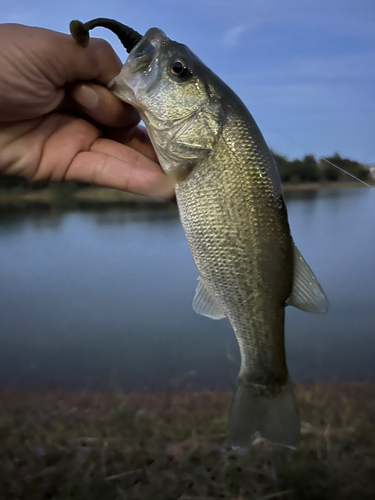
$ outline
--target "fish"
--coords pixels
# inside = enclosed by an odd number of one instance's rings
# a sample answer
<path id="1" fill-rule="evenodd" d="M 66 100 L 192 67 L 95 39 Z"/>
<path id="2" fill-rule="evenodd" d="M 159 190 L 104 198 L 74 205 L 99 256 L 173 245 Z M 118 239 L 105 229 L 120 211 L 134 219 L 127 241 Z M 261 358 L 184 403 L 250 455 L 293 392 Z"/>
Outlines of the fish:
<path id="1" fill-rule="evenodd" d="M 151 28 L 143 36 L 116 21 L 98 19 L 71 29 L 73 36 L 79 31 L 87 43 L 88 30 L 103 24 L 119 34 L 129 55 L 119 74 L 108 84 L 108 88 L 120 99 L 132 105 L 138 110 L 147 130 L 162 168 L 175 182 L 175 192 L 182 226 L 194 261 L 199 273 L 198 283 L 193 301 L 193 308 L 197 313 L 216 320 L 228 318 L 238 342 L 241 358 L 238 380 L 228 419 L 228 441 L 233 448 L 246 451 L 255 439 L 260 437 L 274 444 L 297 449 L 300 438 L 300 423 L 293 388 L 287 369 L 284 338 L 285 306 L 291 305 L 308 312 L 325 312 L 328 307 L 327 299 L 317 279 L 297 248 L 291 235 L 281 181 L 272 155 L 254 119 L 239 97 L 186 46 L 170 39 L 159 28 Z"/>

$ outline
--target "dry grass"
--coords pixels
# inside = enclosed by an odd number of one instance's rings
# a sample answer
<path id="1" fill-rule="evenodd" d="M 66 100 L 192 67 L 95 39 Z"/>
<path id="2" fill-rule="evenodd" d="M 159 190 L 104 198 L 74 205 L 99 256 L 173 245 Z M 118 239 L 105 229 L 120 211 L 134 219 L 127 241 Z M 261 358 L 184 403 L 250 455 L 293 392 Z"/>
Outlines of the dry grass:
<path id="1" fill-rule="evenodd" d="M 169 392 L 150 394 L 74 394 L 63 392 L 2 392 L 0 406 L 0 499 L 50 499 L 110 500 L 135 499 L 244 499 L 291 499 L 295 500 L 316 499 L 375 499 L 375 383 L 350 385 L 338 384 L 323 384 L 296 388 L 302 424 L 302 441 L 299 449 L 295 451 L 270 446 L 260 440 L 254 443 L 248 454 L 239 455 L 227 449 L 225 442 L 226 418 L 230 400 L 229 393 L 211 392 Z"/>

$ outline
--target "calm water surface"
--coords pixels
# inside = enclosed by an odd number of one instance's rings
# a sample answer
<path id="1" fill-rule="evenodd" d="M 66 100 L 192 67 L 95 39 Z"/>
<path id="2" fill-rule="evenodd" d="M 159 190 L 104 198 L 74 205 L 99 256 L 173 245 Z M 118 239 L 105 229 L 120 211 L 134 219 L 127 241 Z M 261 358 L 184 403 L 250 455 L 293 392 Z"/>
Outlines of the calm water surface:
<path id="1" fill-rule="evenodd" d="M 89 390 L 120 386 L 125 390 L 156 389 L 172 384 L 180 387 L 227 388 L 234 384 L 238 368 L 239 353 L 233 333 L 227 320 L 213 321 L 195 314 L 191 307 L 197 276 L 175 209 L 139 210 L 112 208 L 108 210 L 55 213 L 47 211 L 1 212 L 0 228 L 0 387 L 38 388 L 45 387 Z M 294 193 L 287 199 L 292 232 L 298 246 L 320 281 L 330 301 L 330 311 L 324 315 L 313 315 L 287 307 L 286 334 L 287 357 L 291 374 L 295 381 L 336 380 L 354 381 L 375 380 L 375 190 L 355 189 Z"/>

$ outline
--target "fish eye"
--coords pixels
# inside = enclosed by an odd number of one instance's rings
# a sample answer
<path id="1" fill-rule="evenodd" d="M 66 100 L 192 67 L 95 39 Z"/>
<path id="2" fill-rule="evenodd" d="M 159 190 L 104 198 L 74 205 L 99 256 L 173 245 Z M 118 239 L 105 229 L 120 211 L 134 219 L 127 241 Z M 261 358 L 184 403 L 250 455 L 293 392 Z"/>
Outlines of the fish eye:
<path id="1" fill-rule="evenodd" d="M 182 59 L 176 59 L 172 62 L 171 67 L 171 73 L 175 76 L 179 78 L 181 78 L 185 76 L 190 72 L 189 69 L 186 64 Z"/>

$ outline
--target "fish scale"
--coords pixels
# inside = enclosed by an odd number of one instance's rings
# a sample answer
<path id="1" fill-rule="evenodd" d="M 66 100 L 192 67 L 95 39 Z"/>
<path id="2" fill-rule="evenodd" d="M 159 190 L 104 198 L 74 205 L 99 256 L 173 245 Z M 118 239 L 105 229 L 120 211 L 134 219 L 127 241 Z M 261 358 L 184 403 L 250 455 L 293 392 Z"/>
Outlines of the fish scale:
<path id="1" fill-rule="evenodd" d="M 228 119 L 213 154 L 193 172 L 185 182 L 176 185 L 176 192 L 182 224 L 195 262 L 202 278 L 210 291 L 231 322 L 241 349 L 241 376 L 250 380 L 254 377 L 269 386 L 272 380 L 285 380 L 287 375 L 283 342 L 284 317 L 283 310 L 285 301 L 291 293 L 292 266 L 289 266 L 289 283 L 285 281 L 284 257 L 291 245 L 290 235 L 285 230 L 285 222 L 276 207 L 272 190 L 269 186 L 270 180 L 258 161 L 248 159 L 259 157 L 259 153 L 255 151 L 256 145 L 247 139 L 246 127 L 242 126 L 241 132 L 235 139 L 231 133 L 231 120 Z M 280 254 L 279 273 L 267 273 L 268 262 L 263 257 L 264 249 L 276 242 Z M 278 300 L 279 306 L 273 313 L 270 309 L 269 304 Z M 229 139 L 236 153 L 227 150 Z M 252 211 L 243 210 L 246 205 L 254 207 Z M 280 246 L 280 233 L 283 237 L 284 247 Z M 265 185 L 267 189 L 259 190 L 258 184 Z M 271 293 L 278 296 L 273 300 L 268 297 Z M 278 256 L 272 255 L 273 267 Z M 264 292 L 264 288 L 271 289 L 268 294 Z M 206 227 L 202 235 L 201 227 Z M 266 376 L 259 377 L 264 371 Z M 276 295 L 275 288 L 280 289 Z M 261 276 L 266 273 L 267 279 Z M 229 133 L 225 127 L 230 127 Z"/>

